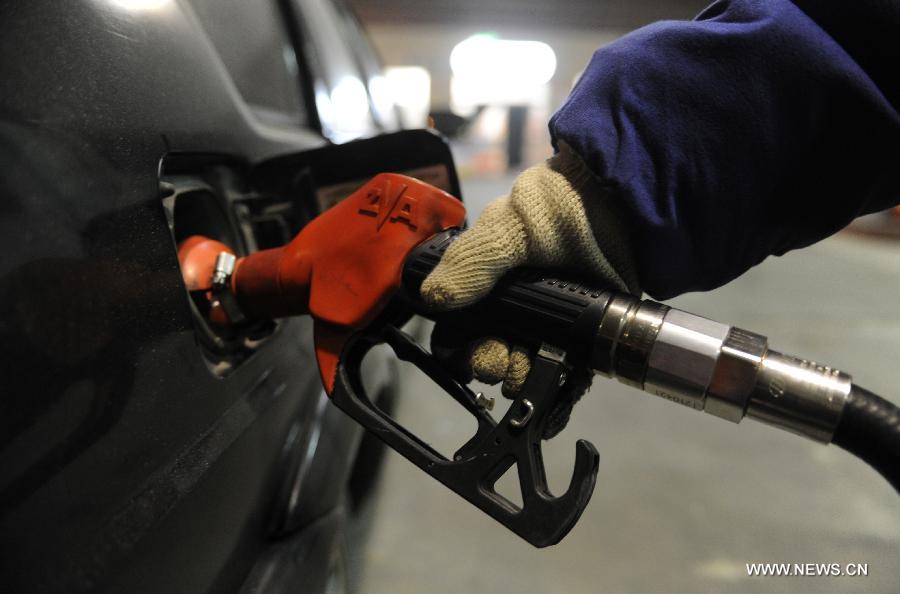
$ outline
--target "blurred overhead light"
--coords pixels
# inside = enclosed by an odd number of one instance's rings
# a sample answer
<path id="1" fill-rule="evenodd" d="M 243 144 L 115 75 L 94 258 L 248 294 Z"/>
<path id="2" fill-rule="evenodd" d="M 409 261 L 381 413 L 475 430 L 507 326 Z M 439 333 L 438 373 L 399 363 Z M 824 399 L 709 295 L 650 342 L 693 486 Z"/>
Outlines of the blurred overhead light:
<path id="1" fill-rule="evenodd" d="M 450 65 L 455 76 L 475 81 L 480 80 L 490 84 L 513 84 L 519 86 L 533 86 L 545 84 L 551 80 L 555 72 L 557 63 L 554 51 L 548 44 L 539 41 L 509 40 L 499 39 L 491 35 L 480 34 L 468 38 L 456 45 L 450 54 Z"/>
<path id="2" fill-rule="evenodd" d="M 315 84 L 315 102 L 317 113 L 325 135 L 330 138 L 335 125 L 336 125 L 334 111 L 330 96 L 325 86 L 321 81 L 317 80 Z"/>
<path id="3" fill-rule="evenodd" d="M 109 3 L 117 7 L 132 11 L 137 11 L 154 10 L 159 9 L 171 4 L 172 0 L 109 0 Z"/>
<path id="4" fill-rule="evenodd" d="M 424 68 L 416 66 L 396 66 L 385 68 L 385 75 L 390 85 L 395 103 L 402 113 L 403 125 L 408 128 L 419 128 L 425 126 L 430 108 L 431 80 L 429 72 Z"/>
<path id="5" fill-rule="evenodd" d="M 453 74 L 451 81 L 451 107 L 457 114 L 470 114 L 479 106 L 498 106 L 521 105 L 544 107 L 549 99 L 548 83 L 556 71 L 556 57 L 552 48 L 545 43 L 537 41 L 511 40 L 500 39 L 493 35 L 480 34 L 468 38 L 456 45 L 450 54 L 450 63 Z"/>
<path id="6" fill-rule="evenodd" d="M 350 75 L 342 76 L 330 93 L 330 107 L 334 125 L 334 141 L 342 142 L 356 138 L 370 132 L 370 121 L 369 100 L 365 87 L 358 77 Z"/>
<path id="7" fill-rule="evenodd" d="M 350 75 L 344 75 L 331 92 L 331 101 L 338 118 L 344 117 L 349 121 L 353 121 L 366 118 L 369 110 L 368 99 L 365 87 L 358 77 Z"/>
<path id="8" fill-rule="evenodd" d="M 368 89 L 374 111 L 380 122 L 389 128 L 393 128 L 397 123 L 395 107 L 395 97 L 391 83 L 385 75 L 377 74 L 368 79 Z"/>

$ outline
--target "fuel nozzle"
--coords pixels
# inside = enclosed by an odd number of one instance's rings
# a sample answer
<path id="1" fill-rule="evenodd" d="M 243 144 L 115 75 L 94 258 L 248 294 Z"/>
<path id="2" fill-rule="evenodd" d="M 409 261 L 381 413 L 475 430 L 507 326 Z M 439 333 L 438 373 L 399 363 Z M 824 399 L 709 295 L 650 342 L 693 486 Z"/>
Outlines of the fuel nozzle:
<path id="1" fill-rule="evenodd" d="M 508 274 L 483 301 L 458 313 L 426 314 L 477 333 L 495 333 L 513 342 L 531 346 L 545 341 L 559 346 L 577 363 L 598 373 L 680 404 L 738 423 L 745 415 L 822 442 L 830 442 L 851 389 L 851 376 L 832 368 L 770 350 L 764 336 L 697 316 L 656 302 L 546 275 L 543 271 L 522 270 Z M 408 260 L 403 278 L 411 294 L 416 295 L 422 282 L 457 236 L 448 231 L 417 247 Z"/>
<path id="2" fill-rule="evenodd" d="M 594 371 L 674 402 L 703 411 L 736 423 L 748 416 L 777 427 L 827 443 L 831 441 L 851 389 L 851 376 L 836 369 L 769 349 L 766 337 L 647 300 L 616 294 L 609 302 L 597 330 L 591 361 Z"/>

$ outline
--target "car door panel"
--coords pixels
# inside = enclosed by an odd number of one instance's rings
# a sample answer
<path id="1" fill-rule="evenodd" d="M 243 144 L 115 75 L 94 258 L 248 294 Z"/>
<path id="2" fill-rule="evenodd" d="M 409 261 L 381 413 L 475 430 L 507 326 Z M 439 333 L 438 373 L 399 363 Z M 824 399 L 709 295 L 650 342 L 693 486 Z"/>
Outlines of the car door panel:
<path id="1" fill-rule="evenodd" d="M 0 360 L 3 366 L 0 507 L 0 574 L 11 591 L 72 591 L 105 590 L 196 592 L 214 587 L 236 589 L 267 540 L 272 505 L 285 475 L 283 447 L 294 422 L 315 414 L 321 390 L 311 351 L 311 328 L 308 319 L 286 320 L 255 352 L 223 378 L 212 373 L 200 349 L 166 214 L 160 199 L 160 160 L 173 153 L 226 154 L 249 163 L 322 144 L 316 133 L 260 121 L 246 105 L 189 8 L 176 1 L 64 3 L 39 0 L 0 7 L 6 31 L 0 38 L 0 76 L 6 89 L 0 100 L 0 224 L 4 255 L 0 277 Z M 337 442 L 356 443 L 360 431 L 343 417 L 331 425 Z M 348 466 L 351 459 L 335 459 L 336 466 Z"/>

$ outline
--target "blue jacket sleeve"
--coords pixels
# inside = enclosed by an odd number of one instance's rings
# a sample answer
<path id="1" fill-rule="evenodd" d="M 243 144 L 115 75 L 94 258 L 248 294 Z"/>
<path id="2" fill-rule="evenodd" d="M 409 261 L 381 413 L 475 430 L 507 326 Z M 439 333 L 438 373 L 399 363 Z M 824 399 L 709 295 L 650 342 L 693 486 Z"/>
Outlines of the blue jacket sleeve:
<path id="1" fill-rule="evenodd" d="M 549 122 L 554 146 L 561 140 L 573 147 L 597 175 L 617 187 L 634 233 L 638 271 L 643 290 L 660 300 L 693 290 L 708 290 L 729 282 L 770 255 L 809 245 L 839 230 L 856 217 L 900 203 L 900 4 L 894 0 L 734 0 L 715 2 L 693 21 L 657 23 L 636 31 L 597 51 L 568 99 Z"/>

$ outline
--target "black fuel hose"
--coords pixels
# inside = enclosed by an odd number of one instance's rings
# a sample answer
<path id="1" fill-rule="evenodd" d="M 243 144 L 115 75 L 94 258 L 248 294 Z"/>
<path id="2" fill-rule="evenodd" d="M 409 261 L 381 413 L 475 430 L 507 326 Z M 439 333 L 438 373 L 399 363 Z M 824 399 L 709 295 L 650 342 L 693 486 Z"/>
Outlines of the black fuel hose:
<path id="1" fill-rule="evenodd" d="M 853 454 L 870 465 L 888 480 L 895 489 L 900 493 L 900 408 L 885 399 L 853 384 L 840 420 L 832 439 L 832 443 Z"/>

